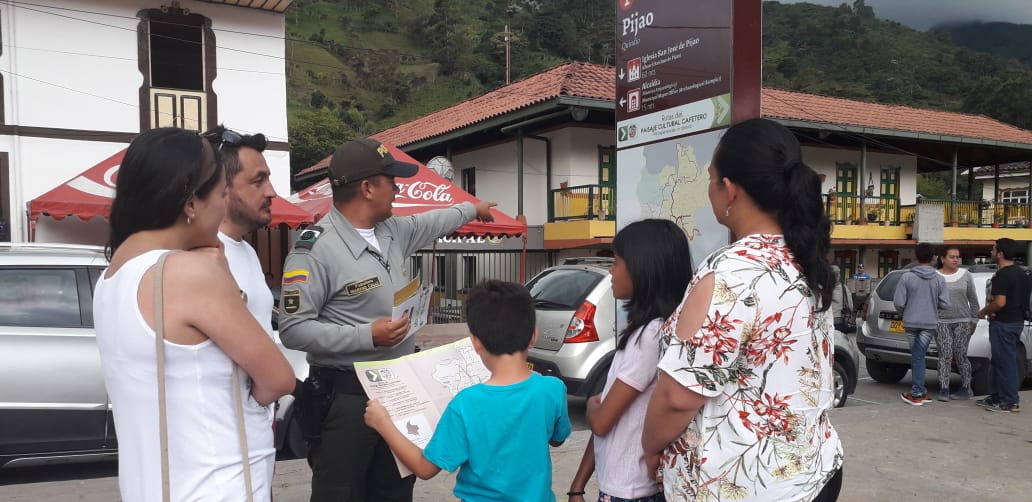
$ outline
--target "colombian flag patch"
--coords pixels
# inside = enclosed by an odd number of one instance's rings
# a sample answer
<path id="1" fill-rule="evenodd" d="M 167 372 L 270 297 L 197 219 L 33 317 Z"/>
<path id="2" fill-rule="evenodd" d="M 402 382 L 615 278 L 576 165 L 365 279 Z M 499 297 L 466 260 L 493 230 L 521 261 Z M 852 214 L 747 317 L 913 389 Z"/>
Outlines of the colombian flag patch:
<path id="1" fill-rule="evenodd" d="M 284 286 L 289 285 L 303 283 L 307 282 L 309 275 L 309 271 L 302 269 L 296 269 L 284 273 L 282 283 Z"/>

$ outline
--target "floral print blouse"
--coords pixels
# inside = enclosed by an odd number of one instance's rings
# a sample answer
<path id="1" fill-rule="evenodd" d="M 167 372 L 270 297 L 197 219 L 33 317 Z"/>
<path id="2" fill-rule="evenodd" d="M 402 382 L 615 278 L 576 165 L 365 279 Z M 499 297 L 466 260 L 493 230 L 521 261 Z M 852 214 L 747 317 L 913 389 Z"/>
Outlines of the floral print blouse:
<path id="1" fill-rule="evenodd" d="M 833 333 L 831 311 L 816 312 L 818 300 L 813 296 L 782 235 L 750 235 L 711 254 L 697 270 L 688 291 L 702 278 L 714 274 L 714 288 L 711 304 L 702 328 L 685 342 L 674 334 L 681 306 L 664 325 L 660 337 L 665 348 L 658 368 L 687 388 L 709 398 L 680 437 L 663 451 L 660 464 L 667 501 L 694 501 L 699 500 L 812 501 L 843 462 L 841 442 L 827 415 L 833 401 Z"/>

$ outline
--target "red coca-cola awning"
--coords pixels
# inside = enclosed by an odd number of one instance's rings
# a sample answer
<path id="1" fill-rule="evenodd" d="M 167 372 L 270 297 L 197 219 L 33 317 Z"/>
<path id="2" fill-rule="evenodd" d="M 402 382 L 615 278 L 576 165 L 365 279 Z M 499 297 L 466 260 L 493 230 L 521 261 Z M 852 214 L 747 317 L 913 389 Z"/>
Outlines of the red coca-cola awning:
<path id="1" fill-rule="evenodd" d="M 47 215 L 59 220 L 74 215 L 85 221 L 98 216 L 108 218 L 115 191 L 115 181 L 120 164 L 127 150 L 124 149 L 97 164 L 71 180 L 32 200 L 29 204 L 31 220 L 36 221 L 42 215 Z M 278 196 L 273 199 L 271 208 L 272 218 L 271 227 L 283 223 L 291 227 L 296 227 L 302 224 L 313 223 L 316 219 L 313 215 Z"/>
<path id="2" fill-rule="evenodd" d="M 434 209 L 450 207 L 463 202 L 480 202 L 477 198 L 453 184 L 392 145 L 385 144 L 396 160 L 417 164 L 420 168 L 416 175 L 410 178 L 395 178 L 400 190 L 393 204 L 393 214 L 400 216 L 408 216 Z M 493 208 L 494 221 L 489 223 L 473 221 L 458 229 L 455 234 L 463 236 L 518 236 L 527 232 L 527 225 Z M 318 220 L 327 214 L 332 206 L 332 192 L 328 177 L 289 197 L 289 201 L 315 215 Z M 319 163 L 328 165 L 329 158 Z"/>

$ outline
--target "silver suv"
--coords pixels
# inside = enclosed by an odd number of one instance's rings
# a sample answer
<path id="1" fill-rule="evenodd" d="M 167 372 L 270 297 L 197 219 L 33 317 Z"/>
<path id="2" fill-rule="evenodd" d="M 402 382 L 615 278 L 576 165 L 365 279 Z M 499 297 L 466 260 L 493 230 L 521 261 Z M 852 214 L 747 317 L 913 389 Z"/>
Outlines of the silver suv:
<path id="1" fill-rule="evenodd" d="M 877 382 L 891 384 L 899 382 L 910 370 L 911 358 L 909 346 L 904 329 L 901 313 L 896 312 L 892 299 L 900 278 L 908 270 L 895 270 L 883 278 L 862 309 L 860 314 L 862 321 L 857 331 L 857 343 L 866 358 L 866 367 L 870 376 Z M 979 319 L 968 346 L 968 356 L 972 365 L 972 390 L 975 395 L 989 394 L 991 367 L 991 354 L 988 332 L 988 320 Z M 1019 383 L 1029 375 L 1027 370 L 1032 361 L 1032 328 L 1026 323 L 1018 345 L 1017 358 Z M 978 266 L 970 268 L 980 306 L 985 306 L 986 281 L 992 277 L 992 267 Z M 926 365 L 929 370 L 939 368 L 939 355 L 937 345 L 933 339 L 926 357 Z M 957 371 L 955 365 L 951 369 Z"/>
<path id="2" fill-rule="evenodd" d="M 609 270 L 613 263 L 611 258 L 571 258 L 560 265 L 548 268 L 526 283 L 535 302 L 538 337 L 537 344 L 528 351 L 528 363 L 532 369 L 542 374 L 559 377 L 567 386 L 569 395 L 592 396 L 603 390 L 616 347 L 616 332 L 627 323 L 622 301 L 615 300 L 612 294 Z M 847 396 L 854 392 L 858 381 L 859 354 L 853 339 L 837 330 L 835 336 L 835 393 L 834 406 L 845 406 Z"/>
<path id="3" fill-rule="evenodd" d="M 567 386 L 569 395 L 594 396 L 602 391 L 616 346 L 617 318 L 625 314 L 612 295 L 609 269 L 613 263 L 612 258 L 573 258 L 543 271 L 529 281 L 527 287 L 535 302 L 538 336 L 536 345 L 528 351 L 528 362 L 534 370 L 545 375 L 560 377 Z M 621 326 L 626 318 L 621 318 Z"/>
<path id="4" fill-rule="evenodd" d="M 0 245 L 0 403 L 0 467 L 98 460 L 117 456 L 117 444 L 110 405 L 104 384 L 93 324 L 92 295 L 96 282 L 107 264 L 101 247 L 18 243 Z M 294 446 L 290 440 L 292 399 L 285 395 L 276 419 L 284 423 L 278 428 L 277 446 Z M 283 349 L 299 377 L 308 373 L 303 353 Z"/>

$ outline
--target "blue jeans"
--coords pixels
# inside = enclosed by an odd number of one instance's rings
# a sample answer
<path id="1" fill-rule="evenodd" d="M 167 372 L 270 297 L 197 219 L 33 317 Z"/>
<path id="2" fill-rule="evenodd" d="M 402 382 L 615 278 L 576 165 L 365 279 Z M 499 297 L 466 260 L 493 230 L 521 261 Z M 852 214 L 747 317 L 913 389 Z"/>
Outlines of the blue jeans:
<path id="1" fill-rule="evenodd" d="M 1016 359 L 1017 343 L 1022 333 L 1023 323 L 1007 323 L 995 321 L 991 321 L 989 325 L 989 335 L 991 350 L 991 358 L 992 378 L 990 389 L 993 401 L 1003 404 L 1011 405 L 1019 403 L 1018 389 L 1019 385 Z"/>
<path id="2" fill-rule="evenodd" d="M 925 387 L 926 357 L 927 351 L 932 340 L 936 334 L 936 328 L 905 328 L 911 352 L 912 368 L 912 381 L 913 383 L 911 393 L 914 396 L 924 396 L 927 392 Z"/>

